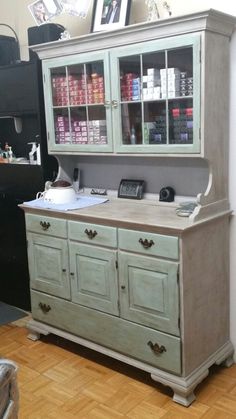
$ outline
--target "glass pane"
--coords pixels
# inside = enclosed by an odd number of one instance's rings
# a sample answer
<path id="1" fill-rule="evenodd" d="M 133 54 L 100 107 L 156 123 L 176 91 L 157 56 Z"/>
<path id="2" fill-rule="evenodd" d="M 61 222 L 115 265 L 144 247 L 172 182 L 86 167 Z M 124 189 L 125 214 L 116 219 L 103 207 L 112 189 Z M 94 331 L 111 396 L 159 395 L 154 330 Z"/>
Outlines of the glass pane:
<path id="1" fill-rule="evenodd" d="M 70 113 L 71 117 L 71 135 L 72 143 L 77 144 L 87 144 L 88 142 L 87 122 L 86 109 L 87 108 L 80 106 L 82 107 L 71 109 Z"/>
<path id="2" fill-rule="evenodd" d="M 105 91 L 104 86 L 104 75 L 103 62 L 94 62 L 85 64 L 75 65 L 68 67 L 69 90 L 70 100 L 70 106 L 76 106 L 86 104 L 104 103 L 104 95 Z"/>
<path id="3" fill-rule="evenodd" d="M 70 123 L 68 111 L 67 109 L 54 109 L 54 118 L 55 136 L 55 140 L 56 144 L 62 144 L 71 143 L 70 127 Z"/>
<path id="4" fill-rule="evenodd" d="M 156 100 L 160 99 L 161 95 L 161 91 L 160 70 L 161 68 L 165 67 L 165 53 L 163 52 L 148 54 L 143 55 L 143 67 L 142 90 L 142 97 L 144 101 L 151 100 Z"/>
<path id="5" fill-rule="evenodd" d="M 133 145 L 138 144 L 142 144 L 142 130 L 141 103 L 123 103 L 121 105 L 122 127 L 122 133 L 123 137 L 122 140 L 123 144 L 131 144 Z"/>
<path id="6" fill-rule="evenodd" d="M 140 56 L 130 56 L 132 57 L 127 57 L 120 59 L 120 101 L 139 101 L 141 97 L 140 95 L 141 79 Z"/>
<path id="7" fill-rule="evenodd" d="M 172 144 L 193 144 L 193 101 L 191 97 L 187 99 L 183 99 L 178 101 L 174 100 L 169 102 L 169 142 Z"/>
<path id="8" fill-rule="evenodd" d="M 84 69 L 84 65 L 82 64 L 78 64 L 80 65 L 75 65 L 68 67 L 68 78 L 69 96 L 70 106 L 74 106 L 83 105 L 86 103 L 86 83 Z"/>
<path id="9" fill-rule="evenodd" d="M 103 63 L 102 61 L 100 62 L 95 62 L 87 64 L 86 65 L 86 71 L 87 93 L 87 103 L 90 104 L 95 104 L 104 103 L 105 97 L 104 73 Z"/>
<path id="10" fill-rule="evenodd" d="M 68 87 L 66 73 L 66 68 L 64 67 L 58 67 L 60 68 L 55 68 L 51 70 L 51 80 L 52 90 L 53 106 L 67 106 L 68 104 Z"/>
<path id="11" fill-rule="evenodd" d="M 166 103 L 160 101 L 158 102 L 145 102 L 144 105 L 144 144 L 166 144 L 167 140 L 166 133 Z"/>
<path id="12" fill-rule="evenodd" d="M 107 134 L 106 119 L 105 108 L 102 106 L 93 106 L 88 108 L 88 143 L 91 144 L 107 144 Z"/>
<path id="13" fill-rule="evenodd" d="M 193 51 L 191 46 L 187 48 L 178 48 L 167 52 L 167 67 L 163 67 L 160 71 L 161 81 L 161 97 L 170 99 L 178 97 L 193 96 Z"/>

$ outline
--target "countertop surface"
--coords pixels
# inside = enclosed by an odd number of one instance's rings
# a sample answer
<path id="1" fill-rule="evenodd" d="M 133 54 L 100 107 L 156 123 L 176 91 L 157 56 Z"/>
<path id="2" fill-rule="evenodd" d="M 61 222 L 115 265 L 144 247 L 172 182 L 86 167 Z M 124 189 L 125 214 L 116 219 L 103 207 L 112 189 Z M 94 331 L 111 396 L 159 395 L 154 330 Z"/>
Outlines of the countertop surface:
<path id="1" fill-rule="evenodd" d="M 193 228 L 202 223 L 207 222 L 215 218 L 215 217 L 197 222 L 193 222 L 189 217 L 181 217 L 176 214 L 176 204 L 170 203 L 163 203 L 145 200 L 137 201 L 126 199 L 113 198 L 104 203 L 92 206 L 86 208 L 68 211 L 59 211 L 48 209 L 36 209 L 23 204 L 19 206 L 27 213 L 31 213 L 46 216 L 62 218 L 68 220 L 75 220 L 83 222 L 88 222 L 96 224 L 101 224 L 109 226 L 161 233 L 170 234 L 180 234 L 186 230 Z M 226 212 L 216 217 L 228 215 Z"/>

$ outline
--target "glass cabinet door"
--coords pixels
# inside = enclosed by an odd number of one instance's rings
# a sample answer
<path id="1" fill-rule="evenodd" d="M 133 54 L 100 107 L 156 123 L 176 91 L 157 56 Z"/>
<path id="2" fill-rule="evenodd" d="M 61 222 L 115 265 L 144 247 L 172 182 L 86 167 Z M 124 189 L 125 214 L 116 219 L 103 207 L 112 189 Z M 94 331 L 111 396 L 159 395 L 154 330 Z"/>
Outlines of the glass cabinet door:
<path id="1" fill-rule="evenodd" d="M 106 101 L 110 96 L 110 78 L 108 70 L 108 54 L 103 54 L 85 54 L 67 59 L 55 59 L 48 63 L 44 63 L 45 87 L 46 116 L 48 131 L 49 151 L 103 152 L 112 151 L 111 120 L 111 107 L 106 105 Z"/>
<path id="2" fill-rule="evenodd" d="M 200 151 L 200 140 L 199 136 L 200 118 L 200 35 L 187 37 L 183 36 L 178 37 L 173 40 L 169 39 L 164 41 L 153 41 L 117 50 L 111 53 L 112 68 L 115 68 L 112 76 L 118 83 L 112 83 L 113 118 L 115 142 L 115 148 L 117 152 L 164 153 L 196 153 Z"/>

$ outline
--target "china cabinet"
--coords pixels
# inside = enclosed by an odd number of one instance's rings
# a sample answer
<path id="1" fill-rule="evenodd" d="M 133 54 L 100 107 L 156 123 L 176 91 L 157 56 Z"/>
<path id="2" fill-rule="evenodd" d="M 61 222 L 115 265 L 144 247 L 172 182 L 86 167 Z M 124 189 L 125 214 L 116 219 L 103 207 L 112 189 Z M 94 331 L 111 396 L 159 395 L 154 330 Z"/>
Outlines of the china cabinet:
<path id="1" fill-rule="evenodd" d="M 200 35 L 181 36 L 166 40 L 157 40 L 130 46 L 54 59 L 44 62 L 45 89 L 48 93 L 46 97 L 46 104 L 48 119 L 49 148 L 53 152 L 73 151 L 78 152 L 155 153 L 195 153 L 200 151 L 200 140 L 199 135 L 200 117 Z"/>
<path id="2" fill-rule="evenodd" d="M 95 154 L 99 162 L 99 155 L 141 155 L 147 159 L 151 156 L 176 156 L 205 158 L 209 168 L 209 179 L 206 191 L 199 191 L 193 213 L 188 217 L 179 217 L 176 212 L 176 203 L 161 203 L 156 200 L 135 200 L 109 197 L 109 202 L 88 208 L 70 211 L 37 209 L 24 204 L 31 285 L 32 319 L 29 323 L 30 338 L 37 339 L 42 334 L 54 333 L 147 371 L 157 381 L 173 388 L 175 401 L 188 407 L 195 398 L 194 389 L 207 375 L 213 363 L 229 366 L 233 363 L 233 347 L 229 338 L 229 221 L 230 213 L 227 188 L 228 182 L 228 108 L 229 40 L 235 25 L 235 18 L 212 10 L 194 14 L 135 25 L 110 32 L 91 34 L 77 38 L 39 45 L 34 48 L 43 62 L 44 86 L 49 152 L 59 158 L 63 155 Z"/>

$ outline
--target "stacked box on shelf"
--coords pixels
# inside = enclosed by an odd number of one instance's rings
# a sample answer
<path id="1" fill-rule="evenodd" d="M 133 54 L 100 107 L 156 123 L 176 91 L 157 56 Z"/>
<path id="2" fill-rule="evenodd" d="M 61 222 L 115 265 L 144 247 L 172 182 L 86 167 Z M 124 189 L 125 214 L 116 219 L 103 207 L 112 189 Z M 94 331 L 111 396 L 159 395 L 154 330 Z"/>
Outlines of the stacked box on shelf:
<path id="1" fill-rule="evenodd" d="M 165 112 L 164 110 L 162 115 L 155 116 L 155 121 L 151 122 L 145 122 L 144 125 L 144 143 L 153 144 L 165 144 L 166 142 L 166 119 Z"/>
<path id="2" fill-rule="evenodd" d="M 124 101 L 135 101 L 140 100 L 141 96 L 140 95 L 140 77 L 139 77 L 134 73 L 127 73 L 121 77 L 121 100 Z"/>
<path id="3" fill-rule="evenodd" d="M 161 84 L 161 97 L 164 99 L 168 97 L 169 98 L 174 98 L 180 96 L 180 71 L 178 68 L 172 67 L 174 68 L 165 68 L 160 70 Z"/>
<path id="4" fill-rule="evenodd" d="M 71 136 L 69 124 L 69 118 L 66 116 L 59 115 L 55 117 L 55 133 L 56 143 L 60 144 L 69 143 L 71 142 Z"/>
<path id="5" fill-rule="evenodd" d="M 186 143 L 191 144 L 193 141 L 193 110 L 192 106 L 187 108 L 175 108 L 171 110 L 173 133 L 172 131 L 173 138 L 171 138 L 171 142 L 177 144 L 181 143 L 186 144 Z"/>
<path id="6" fill-rule="evenodd" d="M 160 70 L 156 68 L 148 68 L 147 71 L 147 75 L 143 75 L 142 82 L 142 88 L 143 100 L 155 100 L 160 99 L 161 88 L 160 87 Z"/>
<path id="7" fill-rule="evenodd" d="M 87 144 L 88 142 L 88 136 L 87 121 L 79 120 L 75 120 L 75 119 L 71 121 L 71 126 L 72 142 L 74 143 L 83 144 Z"/>
<path id="8" fill-rule="evenodd" d="M 107 142 L 107 135 L 106 124 L 106 120 L 94 120 L 88 122 L 88 143 L 91 144 L 106 144 Z"/>
<path id="9" fill-rule="evenodd" d="M 52 86 L 53 98 L 53 102 L 54 106 L 68 106 L 68 85 L 67 81 L 66 76 L 61 75 L 57 75 L 52 77 Z"/>
<path id="10" fill-rule="evenodd" d="M 89 81 L 87 86 L 87 90 L 88 96 L 87 101 L 89 104 L 96 103 L 104 103 L 104 91 L 105 93 L 104 86 L 104 80 L 103 76 L 98 74 L 99 73 L 92 73 Z"/>
<path id="11" fill-rule="evenodd" d="M 180 96 L 192 96 L 193 94 L 193 77 L 188 77 L 187 72 L 181 72 L 180 75 Z"/>
<path id="12" fill-rule="evenodd" d="M 69 75 L 68 78 L 69 91 L 70 101 L 70 105 L 72 106 L 85 104 L 86 100 L 86 85 L 87 79 L 84 75 L 80 76 L 76 75 Z"/>

